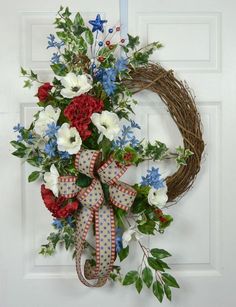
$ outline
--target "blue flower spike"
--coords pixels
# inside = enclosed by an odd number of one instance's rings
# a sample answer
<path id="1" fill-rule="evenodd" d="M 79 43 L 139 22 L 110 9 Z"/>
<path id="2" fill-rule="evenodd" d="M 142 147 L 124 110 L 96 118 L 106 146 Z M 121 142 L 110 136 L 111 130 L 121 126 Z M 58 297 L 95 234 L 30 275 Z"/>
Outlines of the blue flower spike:
<path id="1" fill-rule="evenodd" d="M 97 14 L 96 19 L 94 20 L 89 20 L 89 24 L 90 24 L 93 26 L 92 31 L 92 32 L 99 31 L 104 32 L 103 24 L 107 22 L 107 20 L 102 20 L 100 14 Z"/>
<path id="2" fill-rule="evenodd" d="M 142 180 L 141 185 L 144 186 L 149 186 L 154 188 L 155 189 L 159 189 L 163 187 L 164 187 L 163 179 L 161 179 L 161 176 L 159 172 L 159 168 L 156 168 L 152 167 L 151 170 L 148 170 L 147 173 L 146 177 L 142 176 Z"/>

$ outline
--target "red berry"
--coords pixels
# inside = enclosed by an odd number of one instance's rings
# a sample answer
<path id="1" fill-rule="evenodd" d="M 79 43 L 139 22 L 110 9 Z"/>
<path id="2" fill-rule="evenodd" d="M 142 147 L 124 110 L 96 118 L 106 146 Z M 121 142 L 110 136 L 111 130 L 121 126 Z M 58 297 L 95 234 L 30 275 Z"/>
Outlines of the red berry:
<path id="1" fill-rule="evenodd" d="M 114 47 L 114 45 L 110 45 L 109 48 L 111 51 Z"/>
<path id="2" fill-rule="evenodd" d="M 161 223 L 163 223 L 167 222 L 167 220 L 164 216 L 160 216 L 159 219 Z"/>
<path id="3" fill-rule="evenodd" d="M 106 41 L 106 45 L 109 46 L 110 45 L 110 41 Z"/>
<path id="4" fill-rule="evenodd" d="M 121 39 L 121 43 L 124 43 L 125 41 L 125 39 Z"/>
<path id="5" fill-rule="evenodd" d="M 103 56 L 99 56 L 98 59 L 99 62 L 103 62 L 105 58 Z"/>
<path id="6" fill-rule="evenodd" d="M 116 31 L 120 31 L 120 27 L 116 27 Z"/>
<path id="7" fill-rule="evenodd" d="M 159 209 L 155 209 L 155 212 L 158 218 L 159 217 L 163 215 L 163 214 L 162 210 L 158 208 Z"/>

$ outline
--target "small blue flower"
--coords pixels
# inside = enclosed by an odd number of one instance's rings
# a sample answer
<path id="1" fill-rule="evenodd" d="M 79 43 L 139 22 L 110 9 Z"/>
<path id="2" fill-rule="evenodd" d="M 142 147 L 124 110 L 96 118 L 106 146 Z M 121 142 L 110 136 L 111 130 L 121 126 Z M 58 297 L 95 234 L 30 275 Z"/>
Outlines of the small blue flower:
<path id="1" fill-rule="evenodd" d="M 51 60 L 51 63 L 56 64 L 60 63 L 60 55 L 57 51 L 57 53 L 53 53 Z"/>
<path id="2" fill-rule="evenodd" d="M 53 226 L 57 229 L 62 229 L 63 227 L 62 221 L 58 219 L 54 219 L 52 223 Z"/>
<path id="3" fill-rule="evenodd" d="M 48 40 L 48 44 L 47 49 L 52 48 L 50 47 L 55 47 L 55 36 L 52 34 L 51 34 L 47 37 Z"/>
<path id="4" fill-rule="evenodd" d="M 72 227 L 75 227 L 75 222 L 72 216 L 69 216 L 66 220 L 68 224 Z"/>
<path id="5" fill-rule="evenodd" d="M 116 70 L 112 68 L 107 68 L 109 69 L 105 69 L 102 74 L 102 83 L 105 91 L 108 96 L 113 95 L 116 88 L 116 83 L 115 85 L 116 77 Z"/>
<path id="6" fill-rule="evenodd" d="M 141 185 L 144 186 L 149 186 L 154 188 L 155 189 L 159 189 L 163 187 L 164 187 L 163 180 L 162 178 L 161 180 L 161 176 L 159 172 L 159 168 L 156 168 L 152 167 L 150 171 L 149 169 L 147 172 L 148 173 L 146 177 L 142 176 L 142 180 Z"/>
<path id="7" fill-rule="evenodd" d="M 117 227 L 116 230 L 116 237 L 115 241 L 116 245 L 116 252 L 118 253 L 123 249 L 122 238 L 122 234 L 123 232 L 121 228 L 119 227 Z"/>
<path id="8" fill-rule="evenodd" d="M 140 125 L 135 122 L 134 120 L 130 120 L 131 126 L 133 128 L 141 129 Z"/>
<path id="9" fill-rule="evenodd" d="M 138 147 L 137 146 L 140 142 L 134 135 L 131 140 L 130 138 L 130 146 L 134 148 L 134 147 Z"/>
<path id="10" fill-rule="evenodd" d="M 122 129 L 122 133 L 121 131 L 123 137 L 131 138 L 133 134 L 133 132 L 131 128 L 131 126 L 127 126 L 123 125 Z"/>
<path id="11" fill-rule="evenodd" d="M 23 137 L 20 133 L 18 136 L 17 134 L 17 142 L 19 142 L 23 141 Z"/>
<path id="12" fill-rule="evenodd" d="M 18 132 L 24 128 L 24 126 L 22 126 L 19 122 L 17 125 L 13 127 L 13 131 L 16 132 Z"/>
<path id="13" fill-rule="evenodd" d="M 118 72 L 120 72 L 126 70 L 127 70 L 128 59 L 121 58 L 117 60 L 115 64 L 115 67 Z"/>
<path id="14" fill-rule="evenodd" d="M 59 154 L 62 159 L 66 159 L 70 158 L 70 154 L 68 152 L 64 151 L 59 151 Z"/>
<path id="15" fill-rule="evenodd" d="M 65 43 L 61 41 L 62 42 L 56 42 L 55 37 L 53 34 L 51 34 L 47 37 L 48 41 L 48 44 L 47 49 L 52 48 L 56 48 L 60 49 Z"/>
<path id="16" fill-rule="evenodd" d="M 56 145 L 57 145 L 55 140 L 52 140 L 48 142 L 45 146 L 44 150 L 46 154 L 50 157 L 55 157 L 56 155 Z"/>
<path id="17" fill-rule="evenodd" d="M 52 123 L 51 123 L 47 125 L 48 127 L 49 128 L 45 131 L 45 135 L 49 137 L 54 137 L 57 133 L 58 129 L 59 131 L 60 126 L 57 126 L 54 122 Z"/>
<path id="18" fill-rule="evenodd" d="M 30 131 L 28 138 L 27 143 L 32 145 L 34 143 L 34 139 L 32 134 Z"/>

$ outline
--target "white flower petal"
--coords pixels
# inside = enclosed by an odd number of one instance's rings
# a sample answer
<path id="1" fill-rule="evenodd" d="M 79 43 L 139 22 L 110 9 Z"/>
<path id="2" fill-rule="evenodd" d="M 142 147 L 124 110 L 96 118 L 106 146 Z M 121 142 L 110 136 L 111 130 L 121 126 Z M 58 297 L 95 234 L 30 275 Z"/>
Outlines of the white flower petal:
<path id="1" fill-rule="evenodd" d="M 45 186 L 46 188 L 51 190 L 56 197 L 58 197 L 58 180 L 59 174 L 54 164 L 52 164 L 50 168 L 50 172 L 46 172 L 44 175 Z"/>
<path id="2" fill-rule="evenodd" d="M 82 144 L 82 141 L 80 136 L 79 133 L 76 128 L 73 127 L 71 128 L 68 123 L 64 123 L 60 128 L 58 131 L 57 138 L 57 146 L 59 151 L 65 151 L 72 155 L 72 154 L 76 154 L 80 149 Z"/>

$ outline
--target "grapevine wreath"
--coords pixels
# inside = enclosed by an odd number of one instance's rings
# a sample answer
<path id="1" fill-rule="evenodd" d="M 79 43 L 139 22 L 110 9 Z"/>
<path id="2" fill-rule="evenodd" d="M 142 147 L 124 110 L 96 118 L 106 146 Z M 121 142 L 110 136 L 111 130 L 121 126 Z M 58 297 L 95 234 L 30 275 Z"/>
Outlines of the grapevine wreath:
<path id="1" fill-rule="evenodd" d="M 53 231 L 47 238 L 48 242 L 41 246 L 40 255 L 54 255 L 59 245 L 71 250 L 76 262 L 77 274 L 82 283 L 90 287 L 102 287 L 109 279 L 127 285 L 134 284 L 139 294 L 144 285 L 150 288 L 159 301 L 163 300 L 164 295 L 171 301 L 171 287 L 179 287 L 175 278 L 168 273 L 169 267 L 165 260 L 171 254 L 159 247 L 150 249 L 144 245 L 143 238 L 147 235 L 162 234 L 172 221 L 172 217 L 165 212 L 168 206 L 177 201 L 192 185 L 199 170 L 204 144 L 202 139 L 201 122 L 193 97 L 186 84 L 175 78 L 173 71 L 168 71 L 158 64 L 150 62 L 149 56 L 162 46 L 158 41 L 139 48 L 139 38 L 128 35 L 126 39 L 120 36 L 120 29 L 118 25 L 105 29 L 107 20 L 103 20 L 99 14 L 86 25 L 79 12 L 73 18 L 68 8 L 61 7 L 55 20 L 56 35 L 49 34 L 47 49 L 53 49 L 51 68 L 55 77 L 49 82 L 41 82 L 34 71 L 21 68 L 25 87 L 31 88 L 34 82 L 40 84 L 37 91 L 39 111 L 35 114 L 30 127 L 26 128 L 19 124 L 14 127 L 14 131 L 18 132 L 17 140 L 10 142 L 15 149 L 13 155 L 21 158 L 38 169 L 29 174 L 28 181 L 31 182 L 42 178 L 41 193 L 44 204 L 53 216 Z M 136 138 L 136 133 L 141 127 L 134 121 L 133 108 L 137 103 L 133 98 L 133 94 L 145 89 L 157 93 L 163 102 L 182 135 L 184 147 L 180 146 L 174 150 L 169 150 L 165 144 L 157 140 L 153 143 Z M 139 182 L 131 186 L 120 179 L 130 166 L 136 166 L 145 161 L 150 160 L 156 163 L 174 158 L 179 168 L 173 175 L 163 178 L 158 167 L 152 167 L 144 173 Z M 119 264 L 129 255 L 130 241 L 135 240 L 143 253 L 140 265 L 123 275 Z M 96 243 L 90 243 L 88 239 L 88 230 L 91 229 Z M 82 255 L 85 248 L 90 256 L 82 263 Z"/>

